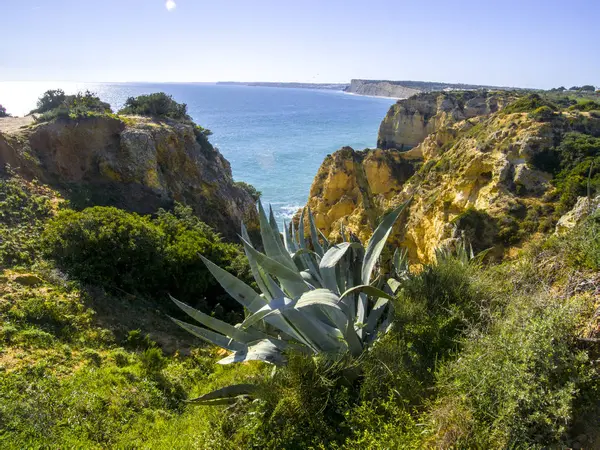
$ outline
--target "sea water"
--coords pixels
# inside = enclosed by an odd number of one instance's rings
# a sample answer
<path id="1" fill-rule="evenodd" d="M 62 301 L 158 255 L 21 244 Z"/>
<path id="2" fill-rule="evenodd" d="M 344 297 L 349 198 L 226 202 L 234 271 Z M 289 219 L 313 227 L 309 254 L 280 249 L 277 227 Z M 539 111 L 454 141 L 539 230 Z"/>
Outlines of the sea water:
<path id="1" fill-rule="evenodd" d="M 209 84 L 93 83 L 24 83 L 0 83 L 0 101 L 13 115 L 23 115 L 35 107 L 35 101 L 45 90 L 60 87 L 68 93 L 89 89 L 111 105 L 115 111 L 122 107 L 128 97 L 163 91 L 173 96 L 175 100 L 188 104 L 189 113 L 196 123 L 212 131 L 211 141 L 231 163 L 234 180 L 252 184 L 261 192 L 263 202 L 271 205 L 279 222 L 290 217 L 307 201 L 311 184 L 324 158 L 343 146 L 350 146 L 356 149 L 373 148 L 376 144 L 378 127 L 394 99 L 349 95 L 339 91 Z"/>

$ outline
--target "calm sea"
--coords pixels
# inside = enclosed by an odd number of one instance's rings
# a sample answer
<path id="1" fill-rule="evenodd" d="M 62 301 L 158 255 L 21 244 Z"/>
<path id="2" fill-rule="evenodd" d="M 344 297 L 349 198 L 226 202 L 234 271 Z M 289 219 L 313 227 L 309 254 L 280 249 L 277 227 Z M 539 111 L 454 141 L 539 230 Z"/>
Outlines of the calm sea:
<path id="1" fill-rule="evenodd" d="M 346 145 L 359 149 L 375 146 L 379 125 L 394 100 L 350 95 L 341 92 L 301 89 L 235 86 L 207 84 L 67 83 L 0 83 L 0 101 L 13 115 L 23 115 L 34 108 L 37 97 L 47 89 L 61 87 L 68 93 L 86 89 L 96 92 L 100 98 L 111 104 L 114 110 L 118 110 L 128 97 L 161 91 L 171 94 L 177 101 L 187 103 L 190 114 L 197 123 L 213 131 L 211 141 L 230 162 L 235 180 L 251 183 L 263 193 L 263 201 L 272 205 L 278 219 L 288 218 L 300 207 L 306 203 L 311 183 L 325 156 Z"/>

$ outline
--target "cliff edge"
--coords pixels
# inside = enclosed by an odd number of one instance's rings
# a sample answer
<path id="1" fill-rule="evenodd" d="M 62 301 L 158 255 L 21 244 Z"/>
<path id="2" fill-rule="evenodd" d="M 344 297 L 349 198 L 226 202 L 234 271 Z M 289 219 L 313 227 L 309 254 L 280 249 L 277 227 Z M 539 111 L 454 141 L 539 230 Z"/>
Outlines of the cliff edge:
<path id="1" fill-rule="evenodd" d="M 235 238 L 242 220 L 253 220 L 255 202 L 251 195 L 234 183 L 229 163 L 210 143 L 204 136 L 197 136 L 194 124 L 165 119 L 160 120 L 147 117 L 106 115 L 74 119 L 59 119 L 15 129 L 4 123 L 4 132 L 0 132 L 0 171 L 8 165 L 24 176 L 56 187 L 77 206 L 110 205 L 140 213 L 152 213 L 161 207 L 170 207 L 176 201 L 191 206 L 199 217 L 229 238 Z"/>
<path id="2" fill-rule="evenodd" d="M 308 205 L 314 212 L 317 225 L 325 235 L 334 241 L 338 239 L 341 224 L 365 242 L 375 229 L 377 219 L 411 197 L 411 204 L 396 228 L 393 241 L 407 249 L 412 262 L 428 263 L 435 259 L 436 249 L 454 245 L 458 239 L 466 238 L 476 252 L 490 249 L 490 257 L 501 257 L 533 234 L 553 232 L 559 219 L 573 207 L 580 196 L 585 196 L 588 176 L 593 187 L 600 181 L 600 173 L 591 162 L 600 152 L 600 114 L 568 108 L 555 110 L 524 97 L 511 103 L 508 98 L 491 95 L 469 98 L 460 109 L 456 106 L 462 99 L 443 94 L 428 94 L 400 103 L 400 111 L 407 117 L 409 107 L 434 113 L 429 122 L 432 132 L 419 142 L 411 129 L 406 137 L 400 130 L 396 138 L 406 143 L 409 139 L 418 145 L 406 152 L 395 148 L 367 150 L 360 152 L 345 147 L 325 159 L 312 185 Z M 504 100 L 512 106 L 502 110 Z M 420 128 L 419 133 L 427 133 L 427 129 Z"/>

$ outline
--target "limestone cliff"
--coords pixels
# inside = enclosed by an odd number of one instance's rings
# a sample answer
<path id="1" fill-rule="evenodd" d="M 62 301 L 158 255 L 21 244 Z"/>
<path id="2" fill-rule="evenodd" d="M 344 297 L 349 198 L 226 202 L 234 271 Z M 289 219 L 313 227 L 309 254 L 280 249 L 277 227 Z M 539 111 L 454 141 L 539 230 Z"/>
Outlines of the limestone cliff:
<path id="1" fill-rule="evenodd" d="M 318 227 L 333 240 L 337 240 L 340 223 L 364 240 L 368 239 L 376 224 L 376 220 L 392 208 L 412 197 L 411 204 L 396 228 L 392 240 L 408 249 L 412 262 L 429 262 L 434 259 L 436 248 L 451 245 L 459 238 L 466 237 L 476 251 L 491 249 L 490 257 L 501 256 L 525 238 L 539 232 L 551 232 L 566 205 L 552 180 L 552 175 L 540 170 L 540 161 L 551 153 L 562 136 L 574 130 L 600 137 L 600 119 L 594 115 L 569 111 L 558 112 L 553 120 L 540 120 L 528 113 L 488 113 L 490 105 L 497 105 L 496 100 L 487 97 L 468 107 L 484 114 L 465 119 L 460 115 L 450 118 L 456 110 L 443 108 L 438 129 L 427 136 L 420 144 L 408 151 L 375 149 L 358 152 L 345 148 L 326 158 L 312 186 L 308 204 L 315 213 Z M 443 97 L 434 95 L 427 106 L 433 112 Z"/>
<path id="2" fill-rule="evenodd" d="M 398 84 L 395 84 L 389 81 L 382 81 L 364 80 L 352 79 L 350 86 L 346 87 L 346 92 L 361 95 L 388 97 L 397 98 L 406 98 L 421 92 L 419 89 L 413 88 Z"/>
<path id="3" fill-rule="evenodd" d="M 390 108 L 379 129 L 377 147 L 384 149 L 404 149 L 414 147 L 423 141 L 425 137 L 437 130 L 459 121 L 483 115 L 488 115 L 497 111 L 514 99 L 514 94 L 503 91 L 494 92 L 484 91 L 465 91 L 463 92 L 435 92 L 418 94 L 407 99 L 400 100 Z"/>
<path id="4" fill-rule="evenodd" d="M 254 201 L 248 193 L 234 184 L 229 163 L 203 136 L 197 136 L 193 124 L 128 116 L 104 116 L 42 123 L 0 134 L 0 165 L 2 169 L 8 164 L 25 176 L 58 187 L 76 203 L 114 205 L 140 213 L 153 213 L 160 207 L 168 207 L 176 201 L 192 206 L 200 218 L 228 237 L 235 237 L 242 220 L 254 217 Z"/>

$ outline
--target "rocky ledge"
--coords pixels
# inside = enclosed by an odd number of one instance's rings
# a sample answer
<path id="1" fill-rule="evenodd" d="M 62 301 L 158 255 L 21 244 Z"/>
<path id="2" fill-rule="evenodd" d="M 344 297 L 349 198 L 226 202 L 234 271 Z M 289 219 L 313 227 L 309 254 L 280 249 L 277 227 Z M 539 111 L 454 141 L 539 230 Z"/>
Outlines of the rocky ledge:
<path id="1" fill-rule="evenodd" d="M 229 163 L 191 123 L 152 119 L 147 117 L 106 115 L 99 117 L 80 118 L 76 120 L 64 119 L 17 128 L 10 128 L 6 122 L 0 134 L 0 166 L 2 171 L 8 165 L 27 178 L 34 178 L 58 188 L 76 204 L 112 205 L 140 213 L 152 213 L 161 207 L 170 207 L 176 201 L 189 205 L 202 220 L 214 227 L 226 237 L 235 238 L 242 220 L 253 221 L 255 214 L 255 202 L 251 195 L 234 183 Z"/>

